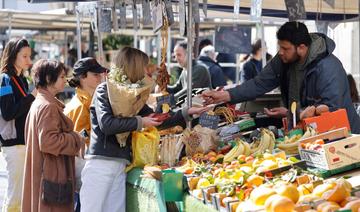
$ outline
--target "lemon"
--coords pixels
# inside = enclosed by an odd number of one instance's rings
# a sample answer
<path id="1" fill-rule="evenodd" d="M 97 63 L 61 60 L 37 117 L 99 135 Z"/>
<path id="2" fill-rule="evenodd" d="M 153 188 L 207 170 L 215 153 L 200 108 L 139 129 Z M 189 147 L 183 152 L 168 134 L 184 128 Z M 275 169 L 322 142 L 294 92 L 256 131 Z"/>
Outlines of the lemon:
<path id="1" fill-rule="evenodd" d="M 297 187 L 292 184 L 282 184 L 280 185 L 275 187 L 275 189 L 276 193 L 282 196 L 284 196 L 292 200 L 294 202 L 292 203 L 297 203 L 297 202 L 299 198 L 299 190 L 298 192 Z"/>
<path id="2" fill-rule="evenodd" d="M 204 187 L 209 187 L 211 184 L 208 179 L 204 178 L 201 178 L 198 183 L 197 185 L 197 189 L 206 188 Z"/>

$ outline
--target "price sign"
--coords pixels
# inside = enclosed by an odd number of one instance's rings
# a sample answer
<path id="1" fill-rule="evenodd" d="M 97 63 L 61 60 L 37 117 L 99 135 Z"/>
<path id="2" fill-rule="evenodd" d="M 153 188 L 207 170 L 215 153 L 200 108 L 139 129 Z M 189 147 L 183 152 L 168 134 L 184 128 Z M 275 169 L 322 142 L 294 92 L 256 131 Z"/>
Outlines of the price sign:
<path id="1" fill-rule="evenodd" d="M 212 129 L 216 129 L 218 128 L 219 120 L 220 122 L 220 117 L 216 115 L 210 115 L 206 112 L 201 114 L 199 119 L 199 123 L 202 127 L 206 127 Z"/>
<path id="2" fill-rule="evenodd" d="M 162 105 L 166 103 L 167 104 L 171 107 L 173 107 L 176 103 L 174 97 L 174 95 L 172 94 L 168 94 L 170 95 L 160 96 L 156 98 L 157 104 L 157 106 L 155 111 L 156 113 L 160 113 L 164 112 L 162 110 Z"/>
<path id="3" fill-rule="evenodd" d="M 285 0 L 285 2 L 288 14 L 289 21 L 295 21 L 301 19 L 306 19 L 306 13 L 304 5 L 304 1 L 302 0 Z"/>

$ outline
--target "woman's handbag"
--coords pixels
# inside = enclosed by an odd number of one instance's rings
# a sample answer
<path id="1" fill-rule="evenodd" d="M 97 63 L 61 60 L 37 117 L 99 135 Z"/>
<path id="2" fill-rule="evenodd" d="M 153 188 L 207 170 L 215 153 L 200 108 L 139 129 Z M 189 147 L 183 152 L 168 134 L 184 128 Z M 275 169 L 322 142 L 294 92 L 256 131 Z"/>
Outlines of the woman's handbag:
<path id="1" fill-rule="evenodd" d="M 74 193 L 72 180 L 70 176 L 68 156 L 64 156 L 65 158 L 66 174 L 68 178 L 66 183 L 60 183 L 54 182 L 44 179 L 43 178 L 42 185 L 42 189 L 41 198 L 44 203 L 52 205 L 67 205 L 72 203 L 73 199 L 73 193 Z"/>

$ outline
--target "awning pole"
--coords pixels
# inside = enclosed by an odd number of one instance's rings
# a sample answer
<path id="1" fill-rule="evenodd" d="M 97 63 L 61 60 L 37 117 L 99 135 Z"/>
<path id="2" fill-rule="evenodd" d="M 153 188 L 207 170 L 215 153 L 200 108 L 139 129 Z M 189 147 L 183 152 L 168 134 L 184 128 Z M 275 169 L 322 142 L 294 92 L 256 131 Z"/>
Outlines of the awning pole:
<path id="1" fill-rule="evenodd" d="M 187 41 L 188 39 L 187 46 L 187 80 L 188 84 L 187 89 L 187 102 L 189 109 L 192 105 L 192 55 L 193 51 L 192 44 L 193 46 L 192 23 L 193 17 L 192 12 L 193 14 L 192 7 L 192 0 L 188 0 L 188 7 L 187 26 Z M 187 128 L 191 128 L 191 122 L 190 120 L 187 124 Z"/>
<path id="2" fill-rule="evenodd" d="M 82 57 L 81 44 L 81 35 L 80 18 L 80 13 L 79 8 L 76 8 L 76 12 L 77 24 L 77 29 L 76 27 L 77 35 L 77 58 L 79 61 Z"/>

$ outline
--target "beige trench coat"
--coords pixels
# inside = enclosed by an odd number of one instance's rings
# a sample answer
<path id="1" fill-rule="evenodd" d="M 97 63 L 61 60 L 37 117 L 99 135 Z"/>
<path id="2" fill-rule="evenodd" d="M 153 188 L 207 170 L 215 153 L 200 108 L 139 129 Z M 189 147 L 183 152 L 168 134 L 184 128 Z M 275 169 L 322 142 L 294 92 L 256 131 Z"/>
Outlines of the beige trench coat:
<path id="1" fill-rule="evenodd" d="M 22 212 L 42 212 L 73 211 L 73 204 L 62 206 L 48 205 L 42 202 L 41 197 L 41 186 L 43 177 L 54 182 L 65 183 L 67 179 L 64 155 L 69 155 L 69 163 L 70 175 L 74 180 L 74 156 L 78 153 L 81 146 L 82 139 L 77 133 L 73 131 L 73 122 L 63 114 L 64 105 L 59 101 L 47 90 L 39 89 L 37 96 L 32 105 L 26 120 L 25 129 L 26 152 L 22 207 Z"/>

